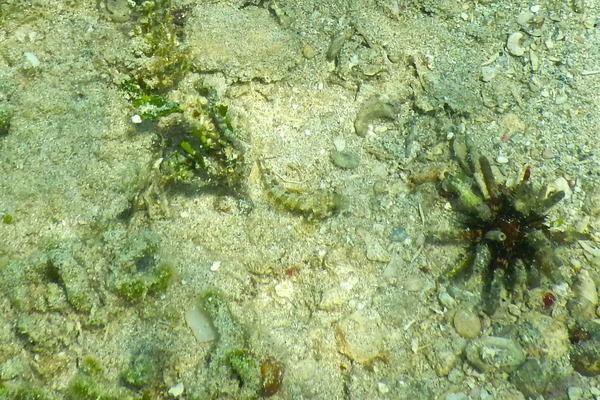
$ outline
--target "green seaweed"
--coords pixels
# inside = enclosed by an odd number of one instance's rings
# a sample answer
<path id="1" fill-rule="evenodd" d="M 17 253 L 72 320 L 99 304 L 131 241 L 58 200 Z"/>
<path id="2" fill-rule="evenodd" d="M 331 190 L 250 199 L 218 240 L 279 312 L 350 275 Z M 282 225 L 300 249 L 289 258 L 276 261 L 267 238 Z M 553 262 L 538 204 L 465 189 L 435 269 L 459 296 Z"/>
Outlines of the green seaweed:
<path id="1" fill-rule="evenodd" d="M 0 400 L 50 400 L 54 398 L 43 388 L 31 382 L 23 383 L 25 382 L 7 382 L 5 383 L 0 383 Z"/>
<path id="2" fill-rule="evenodd" d="M 189 63 L 187 51 L 181 47 L 177 37 L 181 34 L 179 25 L 173 23 L 172 9 L 172 0 L 139 1 L 133 8 L 133 12 L 137 17 L 137 24 L 132 33 L 134 37 L 143 39 L 142 50 L 147 59 L 132 71 L 138 83 L 143 87 L 149 90 L 164 90 L 170 88 L 176 81 L 182 77 L 189 67 Z"/>
<path id="3" fill-rule="evenodd" d="M 133 359 L 129 368 L 123 372 L 122 377 L 126 384 L 136 389 L 140 389 L 148 385 L 156 378 L 158 371 L 158 365 L 156 357 L 150 352 L 142 352 Z"/>
<path id="4" fill-rule="evenodd" d="M 197 85 L 197 96 L 205 98 L 203 102 L 196 102 L 192 105 L 182 105 L 183 118 L 169 130 L 171 134 L 164 134 L 165 145 L 161 170 L 167 182 L 177 182 L 202 186 L 218 187 L 226 189 L 238 195 L 244 195 L 246 178 L 248 170 L 245 158 L 246 146 L 233 128 L 227 115 L 228 107 L 219 101 L 214 90 Z M 201 108 L 197 103 L 204 103 Z"/>
<path id="5" fill-rule="evenodd" d="M 201 305 L 210 317 L 219 335 L 218 341 L 211 352 L 208 368 L 209 382 L 207 389 L 207 395 L 211 398 L 230 397 L 240 399 L 254 399 L 273 395 L 279 388 L 281 373 L 279 366 L 273 359 L 268 358 L 268 362 L 262 363 L 247 342 L 245 330 L 234 317 L 224 296 L 219 290 L 209 289 L 201 295 Z"/>

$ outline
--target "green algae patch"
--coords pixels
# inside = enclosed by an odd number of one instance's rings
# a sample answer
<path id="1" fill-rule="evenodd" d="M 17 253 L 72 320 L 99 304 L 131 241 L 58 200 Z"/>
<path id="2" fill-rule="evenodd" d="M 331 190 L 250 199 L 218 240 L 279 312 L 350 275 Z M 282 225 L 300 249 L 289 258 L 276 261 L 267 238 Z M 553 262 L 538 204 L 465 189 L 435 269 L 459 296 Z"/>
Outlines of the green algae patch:
<path id="1" fill-rule="evenodd" d="M 213 398 L 229 397 L 239 399 L 256 399 L 262 397 L 268 397 L 278 392 L 281 382 L 282 370 L 279 364 L 269 357 L 262 361 L 247 343 L 245 330 L 234 317 L 224 296 L 219 290 L 211 289 L 202 293 L 200 303 L 204 310 L 210 317 L 218 333 L 218 339 L 212 350 L 209 358 L 207 391 L 206 396 Z"/>

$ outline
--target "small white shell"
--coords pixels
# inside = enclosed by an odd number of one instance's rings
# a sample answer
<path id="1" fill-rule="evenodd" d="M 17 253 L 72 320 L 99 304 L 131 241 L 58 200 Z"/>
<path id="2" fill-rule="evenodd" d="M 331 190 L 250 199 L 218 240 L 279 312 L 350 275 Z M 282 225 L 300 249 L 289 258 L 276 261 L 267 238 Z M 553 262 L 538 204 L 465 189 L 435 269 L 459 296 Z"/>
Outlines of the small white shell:
<path id="1" fill-rule="evenodd" d="M 515 32 L 510 34 L 507 40 L 506 48 L 510 54 L 518 57 L 523 56 L 525 52 L 525 48 L 521 44 L 521 40 L 523 37 L 523 33 L 519 32 Z"/>

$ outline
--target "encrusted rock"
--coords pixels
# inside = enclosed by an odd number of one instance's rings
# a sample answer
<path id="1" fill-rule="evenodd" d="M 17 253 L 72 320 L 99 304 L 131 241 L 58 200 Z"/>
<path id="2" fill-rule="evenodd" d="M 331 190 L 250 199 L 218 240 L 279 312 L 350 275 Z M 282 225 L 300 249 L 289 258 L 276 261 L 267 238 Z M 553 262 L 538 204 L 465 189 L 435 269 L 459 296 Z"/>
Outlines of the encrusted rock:
<path id="1" fill-rule="evenodd" d="M 482 372 L 497 371 L 511 372 L 517 369 L 525 360 L 525 353 L 521 346 L 514 340 L 500 337 L 489 336 L 471 341 L 467 346 L 465 350 L 466 356 L 469 362 L 475 367 Z"/>
<path id="2" fill-rule="evenodd" d="M 530 398 L 535 398 L 544 391 L 553 377 L 552 372 L 552 365 L 549 361 L 541 362 L 535 359 L 530 359 L 526 361 L 511 375 L 510 380 L 521 393 Z"/>
<path id="3" fill-rule="evenodd" d="M 381 329 L 379 327 L 380 319 L 378 315 L 368 315 L 363 311 L 356 311 L 356 312 L 338 322 L 335 328 L 335 333 L 339 352 L 359 363 L 366 364 L 383 355 L 383 338 Z"/>
<path id="4" fill-rule="evenodd" d="M 560 358 L 568 351 L 569 341 L 569 336 L 566 326 L 560 321 L 549 316 L 536 312 L 532 312 L 525 314 L 522 318 L 523 322 L 519 329 L 519 334 L 520 342 L 524 347 L 529 355 L 539 359 L 556 360 Z"/>
<path id="5" fill-rule="evenodd" d="M 600 375 L 600 320 L 590 320 L 582 323 L 571 331 L 571 341 L 575 343 L 571 348 L 570 354 L 571 364 L 576 371 L 585 376 L 596 376 Z"/>
<path id="6" fill-rule="evenodd" d="M 451 339 L 443 338 L 439 338 L 432 342 L 432 345 L 426 348 L 425 354 L 430 364 L 439 376 L 447 376 L 450 372 L 458 363 L 466 344 L 466 340 L 462 338 L 456 337 Z"/>

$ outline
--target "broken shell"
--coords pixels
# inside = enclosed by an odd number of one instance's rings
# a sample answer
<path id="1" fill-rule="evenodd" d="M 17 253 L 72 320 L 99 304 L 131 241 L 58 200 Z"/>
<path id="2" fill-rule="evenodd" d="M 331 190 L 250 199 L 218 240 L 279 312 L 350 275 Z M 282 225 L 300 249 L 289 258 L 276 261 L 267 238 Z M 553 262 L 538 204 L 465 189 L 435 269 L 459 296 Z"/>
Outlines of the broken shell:
<path id="1" fill-rule="evenodd" d="M 525 52 L 525 48 L 521 44 L 521 40 L 523 37 L 523 33 L 519 32 L 515 32 L 510 34 L 507 40 L 506 48 L 510 54 L 518 57 L 523 56 Z"/>
<path id="2" fill-rule="evenodd" d="M 534 51 L 530 49 L 530 53 L 529 51 L 531 66 L 532 70 L 535 71 L 539 70 L 540 65 L 540 61 L 538 56 L 537 55 Z"/>
<path id="3" fill-rule="evenodd" d="M 594 306 L 598 305 L 598 296 L 596 287 L 594 282 L 587 270 L 582 269 L 578 274 L 575 282 L 573 290 L 578 296 L 587 300 Z"/>

